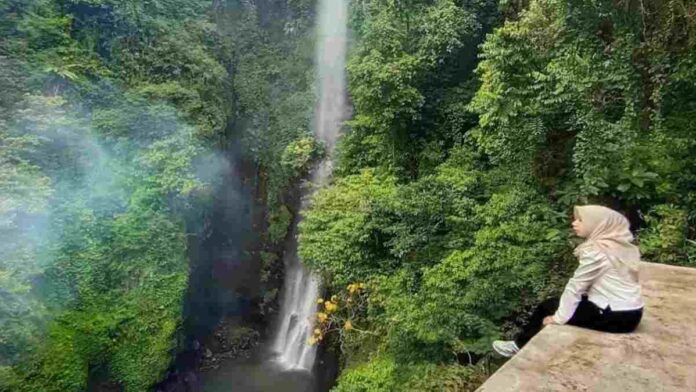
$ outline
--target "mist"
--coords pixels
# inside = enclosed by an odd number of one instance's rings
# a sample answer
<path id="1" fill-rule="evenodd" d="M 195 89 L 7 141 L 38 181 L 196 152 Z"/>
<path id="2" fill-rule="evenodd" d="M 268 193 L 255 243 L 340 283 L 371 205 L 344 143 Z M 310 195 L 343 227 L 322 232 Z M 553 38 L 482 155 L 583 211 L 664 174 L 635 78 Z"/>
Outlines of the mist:
<path id="1" fill-rule="evenodd" d="M 89 108 L 86 104 L 67 101 L 59 96 L 29 96 L 11 115 L 2 133 L 0 160 L 0 286 L 0 364 L 4 378 L 12 378 L 10 367 L 32 358 L 39 359 L 56 354 L 74 362 L 80 353 L 57 353 L 45 346 L 48 335 L 86 333 L 86 339 L 94 339 L 87 349 L 117 360 L 119 353 L 128 351 L 127 332 L 134 328 L 161 328 L 161 322 L 174 324 L 160 336 L 164 341 L 176 342 L 188 283 L 189 260 L 188 237 L 200 235 L 215 191 L 222 183 L 221 174 L 232 165 L 223 154 L 204 147 L 194 128 L 182 121 L 180 113 L 167 103 L 130 100 L 119 92 L 109 91 L 109 106 Z M 109 308 L 113 311 L 109 319 L 92 318 Z M 99 340 L 102 331 L 113 338 L 105 347 Z M 238 198 L 236 190 L 227 187 L 227 195 Z"/>

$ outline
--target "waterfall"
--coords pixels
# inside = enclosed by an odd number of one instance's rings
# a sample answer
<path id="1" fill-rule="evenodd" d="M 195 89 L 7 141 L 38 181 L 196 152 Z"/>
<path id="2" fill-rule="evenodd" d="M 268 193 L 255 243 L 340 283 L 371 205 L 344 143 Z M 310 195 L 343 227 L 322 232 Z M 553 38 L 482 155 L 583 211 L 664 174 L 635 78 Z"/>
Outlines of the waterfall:
<path id="1" fill-rule="evenodd" d="M 342 122 L 346 115 L 345 67 L 347 39 L 348 0 L 319 0 L 317 35 L 316 65 L 318 88 L 318 100 L 315 113 L 314 132 L 326 147 L 326 156 L 313 171 L 311 177 L 313 187 L 307 187 L 303 195 L 302 209 L 307 208 L 307 201 L 314 189 L 319 188 L 327 182 L 332 172 L 332 156 Z M 276 361 L 285 368 L 311 370 L 315 359 L 316 347 L 308 345 L 308 340 L 311 335 L 317 308 L 316 300 L 319 294 L 320 279 L 305 268 L 297 254 L 297 230 L 298 218 L 291 227 L 291 240 L 286 250 L 284 259 L 286 274 L 282 293 L 278 327 L 273 343 L 273 350 L 277 355 Z"/>

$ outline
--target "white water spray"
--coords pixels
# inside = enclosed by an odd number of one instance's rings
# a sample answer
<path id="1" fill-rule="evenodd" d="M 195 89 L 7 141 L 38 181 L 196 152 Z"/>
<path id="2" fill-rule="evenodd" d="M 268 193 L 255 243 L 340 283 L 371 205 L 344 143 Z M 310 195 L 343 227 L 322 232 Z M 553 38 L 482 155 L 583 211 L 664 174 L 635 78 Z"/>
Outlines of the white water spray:
<path id="1" fill-rule="evenodd" d="M 325 144 L 327 155 L 313 172 L 311 177 L 314 187 L 309 187 L 303 196 L 302 209 L 307 208 L 306 203 L 313 190 L 322 186 L 326 183 L 332 172 L 332 156 L 342 122 L 346 115 L 345 69 L 347 40 L 348 0 L 319 0 L 316 62 L 319 91 L 317 108 L 315 114 L 315 134 Z M 308 271 L 302 264 L 297 255 L 297 220 L 291 230 L 292 240 L 286 251 L 284 260 L 286 273 L 282 296 L 279 325 L 273 344 L 273 351 L 278 355 L 277 360 L 284 368 L 311 370 L 316 356 L 316 347 L 308 344 L 314 323 L 320 284 L 318 277 Z"/>

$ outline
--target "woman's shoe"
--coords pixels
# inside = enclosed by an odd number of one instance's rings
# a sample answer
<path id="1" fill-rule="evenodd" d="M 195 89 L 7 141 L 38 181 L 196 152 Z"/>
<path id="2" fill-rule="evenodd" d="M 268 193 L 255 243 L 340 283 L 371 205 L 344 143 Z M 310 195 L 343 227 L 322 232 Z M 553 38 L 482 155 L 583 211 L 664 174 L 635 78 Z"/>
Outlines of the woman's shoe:
<path id="1" fill-rule="evenodd" d="M 493 349 L 499 354 L 504 357 L 511 357 L 516 354 L 520 350 L 514 341 L 502 341 L 498 340 L 493 342 L 492 345 Z"/>

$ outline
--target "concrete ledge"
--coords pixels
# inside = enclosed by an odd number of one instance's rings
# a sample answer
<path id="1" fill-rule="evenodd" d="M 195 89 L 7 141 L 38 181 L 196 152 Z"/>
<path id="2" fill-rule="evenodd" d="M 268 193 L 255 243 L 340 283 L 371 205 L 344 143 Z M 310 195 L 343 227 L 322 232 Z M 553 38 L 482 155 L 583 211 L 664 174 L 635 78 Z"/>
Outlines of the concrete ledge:
<path id="1" fill-rule="evenodd" d="M 629 334 L 615 334 L 603 333 L 570 326 L 547 326 L 514 357 L 506 363 L 479 388 L 477 392 L 533 391 L 662 392 L 696 391 L 696 268 L 677 267 L 651 263 L 642 263 L 640 274 L 646 306 L 642 321 L 636 332 Z"/>

